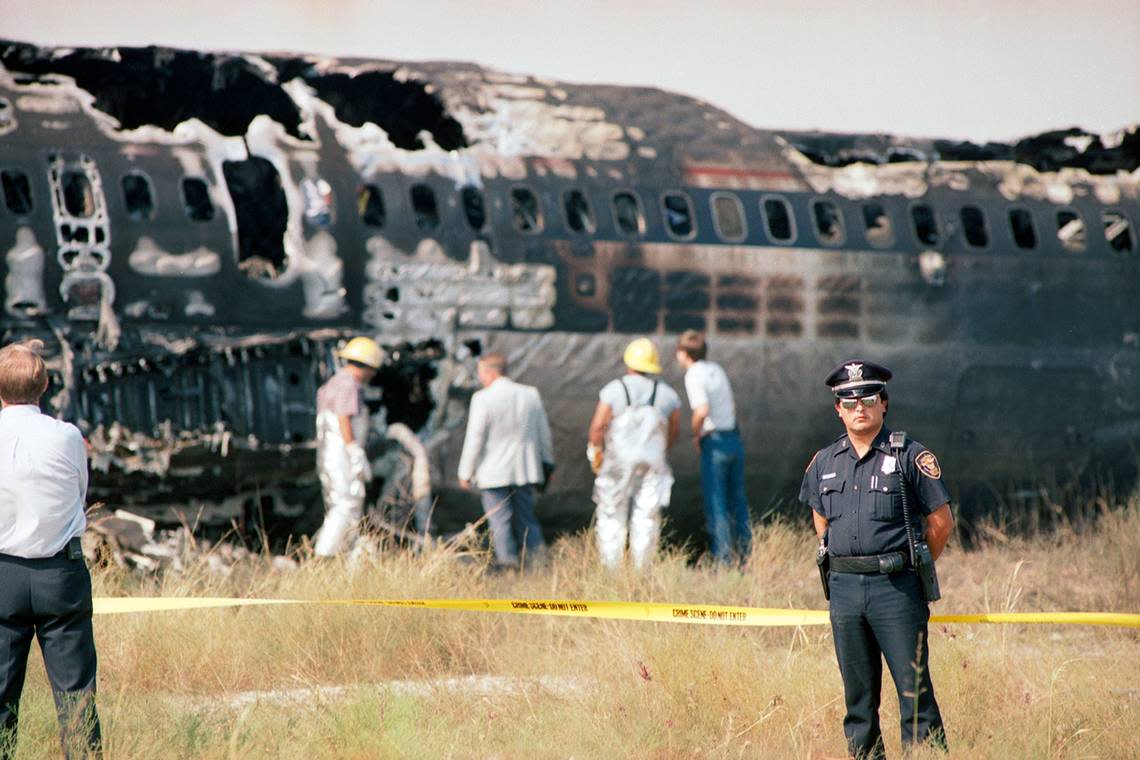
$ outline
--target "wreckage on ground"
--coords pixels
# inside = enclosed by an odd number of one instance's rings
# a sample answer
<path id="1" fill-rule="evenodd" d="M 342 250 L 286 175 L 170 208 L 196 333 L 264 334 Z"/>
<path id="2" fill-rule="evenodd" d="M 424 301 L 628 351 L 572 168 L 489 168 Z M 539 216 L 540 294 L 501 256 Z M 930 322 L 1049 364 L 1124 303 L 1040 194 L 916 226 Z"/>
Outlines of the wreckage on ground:
<path id="1" fill-rule="evenodd" d="M 415 466 L 404 452 L 402 471 L 429 472 L 440 505 L 462 505 L 454 481 L 473 355 L 486 347 L 508 354 L 515 375 L 544 392 L 562 466 L 542 509 L 549 523 L 583 525 L 592 511 L 587 465 L 579 454 L 598 388 L 621 371 L 621 350 L 632 335 L 653 335 L 665 349 L 684 328 L 704 330 L 737 389 L 754 509 L 793 500 L 804 461 L 836 429 L 820 379 L 840 358 L 870 354 L 896 370 L 891 414 L 940 455 L 958 494 L 1071 482 L 1099 467 L 1125 481 L 1135 476 L 1132 443 L 1140 437 L 1140 292 L 1135 225 L 1140 219 L 1140 130 L 1101 137 L 1070 129 L 1007 145 L 759 130 L 701 101 L 651 89 L 574 85 L 454 63 L 407 64 L 298 55 L 212 54 L 156 48 L 52 49 L 0 42 L 0 269 L 2 338 L 42 336 L 51 348 L 51 412 L 81 425 L 92 447 L 94 497 L 166 520 L 274 522 L 301 533 L 316 526 L 320 502 L 312 455 L 315 388 L 332 372 L 332 352 L 348 335 L 369 334 L 390 349 L 390 360 L 369 391 L 389 423 L 402 423 L 424 447 Z M 698 520 L 696 461 L 688 450 L 676 452 L 675 525 Z M 438 506 L 437 522 L 465 513 Z"/>

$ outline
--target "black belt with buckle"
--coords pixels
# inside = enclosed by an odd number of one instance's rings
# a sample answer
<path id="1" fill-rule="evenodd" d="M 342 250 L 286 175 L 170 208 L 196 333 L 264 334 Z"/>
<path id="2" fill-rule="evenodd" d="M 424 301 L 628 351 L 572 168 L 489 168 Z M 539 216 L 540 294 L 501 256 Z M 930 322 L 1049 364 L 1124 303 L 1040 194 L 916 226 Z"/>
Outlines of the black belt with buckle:
<path id="1" fill-rule="evenodd" d="M 907 566 L 907 555 L 903 552 L 890 552 L 885 554 L 861 556 L 830 556 L 830 569 L 835 572 L 864 574 L 890 574 L 904 570 Z"/>

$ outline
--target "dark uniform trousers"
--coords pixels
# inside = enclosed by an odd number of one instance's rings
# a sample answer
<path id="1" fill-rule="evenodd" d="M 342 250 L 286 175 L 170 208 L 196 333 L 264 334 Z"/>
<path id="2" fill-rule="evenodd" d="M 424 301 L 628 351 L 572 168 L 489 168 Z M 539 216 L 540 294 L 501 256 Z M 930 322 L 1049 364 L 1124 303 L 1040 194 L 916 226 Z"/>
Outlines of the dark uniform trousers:
<path id="1" fill-rule="evenodd" d="M 903 746 L 929 739 L 936 745 L 946 746 L 942 720 L 935 698 L 927 665 L 929 608 L 922 595 L 917 575 L 913 571 L 906 570 L 892 574 L 874 574 L 830 573 L 830 617 L 838 662 L 843 681 L 847 713 L 843 723 L 849 752 L 857 758 L 881 758 L 884 754 L 878 713 L 881 701 L 882 659 L 886 660 L 898 694 Z"/>
<path id="2" fill-rule="evenodd" d="M 32 638 L 38 637 L 59 718 L 64 755 L 69 758 L 99 755 L 101 743 L 100 727 L 95 707 L 96 659 L 92 622 L 92 595 L 90 575 L 83 559 L 67 559 L 66 551 L 57 556 L 41 559 L 24 559 L 0 554 L 0 758 L 6 760 L 14 755 L 19 705 Z"/>

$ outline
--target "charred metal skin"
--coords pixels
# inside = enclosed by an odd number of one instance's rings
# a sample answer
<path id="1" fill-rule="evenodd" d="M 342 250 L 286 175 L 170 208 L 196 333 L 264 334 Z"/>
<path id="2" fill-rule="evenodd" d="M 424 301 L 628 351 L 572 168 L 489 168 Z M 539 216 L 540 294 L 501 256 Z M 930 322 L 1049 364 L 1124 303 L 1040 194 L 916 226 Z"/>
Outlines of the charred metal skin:
<path id="1" fill-rule="evenodd" d="M 700 101 L 650 89 L 571 85 L 464 65 L 120 48 L 54 50 L 0 41 L 0 280 L 4 285 L 0 337 L 38 335 L 54 347 L 52 411 L 84 427 L 97 469 L 92 494 L 138 509 L 216 512 L 224 519 L 254 519 L 266 510 L 293 521 L 320 503 L 313 466 L 315 390 L 331 371 L 337 341 L 367 333 L 389 348 L 394 361 L 374 381 L 373 404 L 424 438 L 442 505 L 463 502 L 453 480 L 463 426 L 452 410 L 464 408 L 464 345 L 473 341 L 510 357 L 513 375 L 543 391 L 560 457 L 559 474 L 541 509 L 548 525 L 582 526 L 590 516 L 589 472 L 579 456 L 596 388 L 620 370 L 618 359 L 630 333 L 654 335 L 665 350 L 684 328 L 706 330 L 737 391 L 741 428 L 751 459 L 748 488 L 760 510 L 790 502 L 813 444 L 835 427 L 813 382 L 840 357 L 858 353 L 901 368 L 891 407 L 925 431 L 963 494 L 1043 483 L 1062 487 L 1096 471 L 1111 472 L 1118 485 L 1135 477 L 1134 443 L 1140 436 L 1140 296 L 1136 227 L 1140 220 L 1140 130 L 1100 137 L 1070 129 L 1005 146 L 758 130 Z M 668 519 L 683 530 L 700 524 L 696 460 L 681 446 L 672 461 L 677 482 Z M 433 517 L 443 527 L 460 513 L 440 506 Z M 663 381 L 680 386 L 678 368 L 667 366 Z"/>

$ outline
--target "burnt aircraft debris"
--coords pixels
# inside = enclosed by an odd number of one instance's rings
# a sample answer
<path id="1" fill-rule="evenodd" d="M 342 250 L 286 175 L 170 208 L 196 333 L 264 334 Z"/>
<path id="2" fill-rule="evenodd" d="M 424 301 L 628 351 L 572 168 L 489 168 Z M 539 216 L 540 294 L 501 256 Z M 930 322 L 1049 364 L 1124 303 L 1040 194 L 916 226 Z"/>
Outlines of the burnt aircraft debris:
<path id="1" fill-rule="evenodd" d="M 256 115 L 267 115 L 295 137 L 300 137 L 300 114 L 296 105 L 256 62 L 241 56 L 217 55 L 152 47 L 54 50 L 13 43 L 0 43 L 0 63 L 21 83 L 49 83 L 68 76 L 82 90 L 94 97 L 93 107 L 116 120 L 119 129 L 130 130 L 149 125 L 170 131 L 188 119 L 197 118 L 224 135 L 243 135 Z"/>
<path id="2" fill-rule="evenodd" d="M 399 78 L 393 71 L 334 72 L 322 73 L 316 64 L 296 58 L 262 57 L 211 54 L 154 47 L 53 50 L 0 41 L 0 63 L 20 82 L 50 83 L 61 76 L 73 78 L 78 87 L 94 96 L 94 108 L 114 118 L 122 131 L 150 125 L 170 131 L 186 120 L 196 118 L 226 136 L 244 136 L 255 116 L 266 115 L 285 128 L 286 133 L 301 140 L 314 138 L 302 127 L 301 110 L 279 83 L 296 79 L 313 88 L 320 99 L 333 106 L 339 120 L 358 128 L 369 122 L 381 127 L 397 147 L 410 151 L 424 148 L 419 132 L 425 129 L 445 151 L 468 147 L 460 124 L 445 113 L 442 103 L 419 81 Z"/>
<path id="3" fill-rule="evenodd" d="M 263 555 L 236 541 L 215 541 L 195 535 L 191 526 L 186 524 L 173 528 L 160 528 L 154 520 L 120 509 L 109 511 L 99 507 L 88 514 L 88 529 L 83 540 L 85 557 L 91 562 L 110 565 L 147 574 L 169 573 L 178 574 L 203 565 L 211 575 L 229 576 L 236 565 L 262 559 Z M 278 571 L 289 571 L 298 568 L 298 561 L 292 556 L 278 554 L 265 557 L 270 567 Z"/>
<path id="4" fill-rule="evenodd" d="M 591 513 L 587 465 L 577 455 L 597 389 L 619 371 L 621 349 L 632 333 L 648 333 L 666 344 L 682 329 L 703 329 L 736 384 L 747 446 L 764 462 L 748 475 L 757 508 L 791 501 L 805 458 L 834 426 L 813 380 L 843 355 L 869 352 L 898 371 L 892 411 L 940 455 L 964 499 L 1028 481 L 1066 484 L 1105 470 L 1122 482 L 1134 477 L 1133 443 L 1140 437 L 1140 296 L 1136 228 L 1140 220 L 1140 129 L 1095 136 L 1074 128 L 1000 144 L 755 129 L 701 101 L 653 89 L 575 85 L 455 63 L 405 63 L 299 55 L 199 52 L 158 48 L 48 48 L 0 40 L 0 338 L 41 336 L 50 345 L 51 411 L 84 428 L 96 470 L 92 496 L 170 524 L 194 514 L 217 525 L 277 526 L 284 535 L 316 528 L 320 503 L 312 456 L 314 396 L 340 340 L 363 332 L 387 347 L 389 359 L 368 392 L 377 417 L 378 492 L 422 495 L 428 478 L 440 523 L 466 498 L 453 481 L 476 354 L 485 347 L 508 354 L 517 375 L 544 391 L 562 464 L 542 507 L 548 525 L 579 526 Z M 696 524 L 696 462 L 677 451 L 674 526 Z"/>
<path id="5" fill-rule="evenodd" d="M 1064 168 L 1084 169 L 1093 174 L 1131 173 L 1140 167 L 1140 129 L 1134 128 L 1107 138 L 1074 127 L 1066 130 L 1057 130 L 1024 138 L 1012 144 L 991 142 L 980 145 L 966 141 L 904 139 L 888 135 L 840 135 L 817 133 L 790 133 L 789 139 L 799 151 L 816 163 L 832 167 L 842 167 L 857 163 L 876 165 L 916 161 L 970 162 L 1009 161 L 1030 166 L 1040 172 L 1054 172 Z"/>

